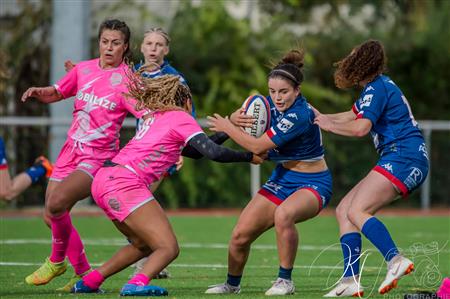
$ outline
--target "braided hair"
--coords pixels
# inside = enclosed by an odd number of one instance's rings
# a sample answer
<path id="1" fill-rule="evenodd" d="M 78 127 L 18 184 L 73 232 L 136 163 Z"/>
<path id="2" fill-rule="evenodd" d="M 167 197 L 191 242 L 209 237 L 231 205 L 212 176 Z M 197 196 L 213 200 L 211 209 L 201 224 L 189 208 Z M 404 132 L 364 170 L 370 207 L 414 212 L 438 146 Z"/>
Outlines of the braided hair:
<path id="1" fill-rule="evenodd" d="M 359 85 L 360 82 L 367 81 L 372 81 L 377 76 L 385 71 L 386 63 L 387 60 L 385 54 L 383 45 L 378 40 L 369 40 L 353 48 L 352 52 L 341 60 L 334 64 L 337 68 L 334 74 L 335 85 L 339 88 L 344 89 Z"/>
<path id="2" fill-rule="evenodd" d="M 281 78 L 287 81 L 295 88 L 299 87 L 303 81 L 304 77 L 302 72 L 302 68 L 304 64 L 304 50 L 301 48 L 289 51 L 277 64 L 275 64 L 272 68 L 268 76 L 268 79 L 275 78 Z"/>
<path id="3" fill-rule="evenodd" d="M 137 110 L 148 109 L 154 112 L 157 111 L 184 110 L 183 108 L 188 100 L 191 100 L 192 96 L 188 87 L 180 81 L 178 76 L 170 75 L 166 75 L 154 78 L 148 78 L 141 76 L 141 73 L 145 71 L 146 67 L 139 69 L 137 72 L 128 74 L 129 79 L 128 90 L 129 91 L 127 95 L 137 100 L 136 108 Z"/>

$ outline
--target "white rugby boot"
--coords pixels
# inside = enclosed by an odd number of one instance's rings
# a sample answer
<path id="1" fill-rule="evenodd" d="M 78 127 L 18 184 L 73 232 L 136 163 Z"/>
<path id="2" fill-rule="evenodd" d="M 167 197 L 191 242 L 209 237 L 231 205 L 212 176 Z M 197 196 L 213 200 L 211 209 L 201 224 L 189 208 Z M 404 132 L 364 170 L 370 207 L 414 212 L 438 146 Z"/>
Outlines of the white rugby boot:
<path id="1" fill-rule="evenodd" d="M 281 278 L 277 278 L 277 280 L 273 283 L 272 287 L 265 292 L 265 295 L 269 296 L 284 295 L 289 295 L 294 294 L 295 290 L 295 287 L 293 281 L 291 280 Z"/>
<path id="2" fill-rule="evenodd" d="M 149 257 L 144 257 L 135 263 L 135 266 L 136 268 L 132 276 L 130 277 L 132 277 L 137 274 L 142 272 L 144 266 L 148 258 Z M 165 279 L 170 278 L 171 275 L 170 274 L 167 268 L 165 268 L 159 272 L 153 279 Z"/>
<path id="3" fill-rule="evenodd" d="M 389 262 L 387 266 L 388 270 L 385 279 L 380 286 L 378 290 L 379 294 L 384 294 L 388 293 L 392 289 L 397 287 L 398 280 L 403 276 L 409 274 L 414 271 L 414 263 L 410 260 L 406 258 L 399 254 L 398 254 Z"/>
<path id="4" fill-rule="evenodd" d="M 363 287 L 359 284 L 359 276 L 355 276 L 357 277 L 346 277 L 342 278 L 335 288 L 334 288 L 329 292 L 322 297 L 361 297 L 364 295 L 364 291 Z"/>
<path id="5" fill-rule="evenodd" d="M 233 286 L 225 282 L 225 283 L 214 285 L 209 286 L 207 290 L 206 289 L 205 294 L 239 294 L 241 289 L 240 290 L 240 285 L 238 286 Z"/>

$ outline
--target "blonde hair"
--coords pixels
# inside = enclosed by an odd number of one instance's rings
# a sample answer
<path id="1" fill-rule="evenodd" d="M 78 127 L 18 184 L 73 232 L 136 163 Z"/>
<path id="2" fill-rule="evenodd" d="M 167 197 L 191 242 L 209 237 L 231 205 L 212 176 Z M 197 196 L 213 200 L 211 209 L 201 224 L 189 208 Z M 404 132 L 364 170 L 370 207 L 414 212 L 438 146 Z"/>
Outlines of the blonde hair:
<path id="1" fill-rule="evenodd" d="M 142 74 L 146 68 L 144 67 L 135 72 L 128 75 L 130 79 L 128 86 L 128 93 L 127 95 L 137 100 L 136 108 L 137 110 L 148 109 L 154 111 L 184 110 L 185 103 L 192 98 L 189 88 L 187 86 L 180 82 L 179 76 L 170 75 L 166 75 L 154 78 L 143 77 Z"/>
<path id="2" fill-rule="evenodd" d="M 156 33 L 162 36 L 166 41 L 167 46 L 169 45 L 171 40 L 167 32 L 163 29 L 160 27 L 159 27 L 150 28 L 150 29 L 146 31 L 145 30 L 144 37 L 149 34 L 152 33 Z"/>

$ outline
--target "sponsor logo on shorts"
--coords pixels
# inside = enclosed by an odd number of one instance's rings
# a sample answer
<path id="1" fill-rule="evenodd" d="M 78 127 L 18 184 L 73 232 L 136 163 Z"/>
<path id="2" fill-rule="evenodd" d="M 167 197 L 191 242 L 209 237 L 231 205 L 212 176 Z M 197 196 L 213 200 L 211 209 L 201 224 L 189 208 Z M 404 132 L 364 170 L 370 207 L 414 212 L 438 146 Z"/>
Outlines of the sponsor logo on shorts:
<path id="1" fill-rule="evenodd" d="M 116 211 L 120 211 L 120 203 L 117 199 L 113 198 L 112 198 L 108 200 L 108 204 L 112 210 Z"/>
<path id="2" fill-rule="evenodd" d="M 89 169 L 92 169 L 93 167 L 94 166 L 86 162 L 82 162 L 77 166 Z"/>
<path id="3" fill-rule="evenodd" d="M 414 188 L 415 187 L 420 183 L 421 183 L 424 177 L 422 172 L 419 168 L 415 167 L 410 167 L 411 171 L 407 178 L 405 179 L 404 184 L 410 189 Z"/>
<path id="4" fill-rule="evenodd" d="M 428 154 L 425 143 L 422 143 L 419 147 L 419 152 L 422 152 L 423 156 L 428 160 L 429 160 Z"/>
<path id="5" fill-rule="evenodd" d="M 119 73 L 113 73 L 110 78 L 110 82 L 112 86 L 114 86 L 119 85 L 122 81 L 122 75 Z"/>

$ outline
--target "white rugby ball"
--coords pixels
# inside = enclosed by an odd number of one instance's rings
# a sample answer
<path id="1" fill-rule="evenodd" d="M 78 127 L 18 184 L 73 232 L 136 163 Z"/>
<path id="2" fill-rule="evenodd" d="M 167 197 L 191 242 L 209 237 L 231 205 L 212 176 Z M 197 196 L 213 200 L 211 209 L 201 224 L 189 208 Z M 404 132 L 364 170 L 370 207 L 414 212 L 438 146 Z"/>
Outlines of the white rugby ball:
<path id="1" fill-rule="evenodd" d="M 270 125 L 270 108 L 268 100 L 264 96 L 260 95 L 252 95 L 245 100 L 242 106 L 246 115 L 252 116 L 255 120 L 251 127 L 243 128 L 247 133 L 254 137 L 259 137 L 265 133 L 269 129 Z"/>

